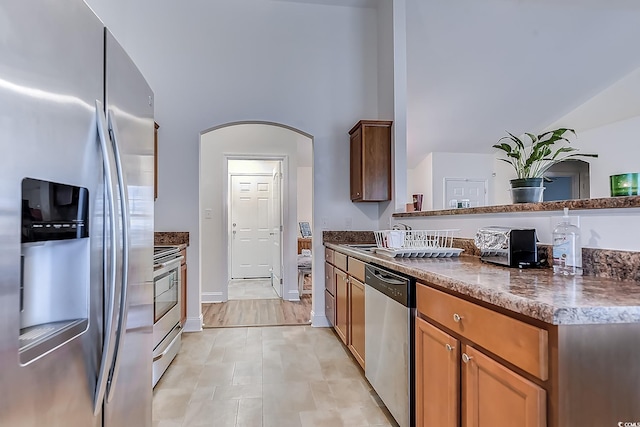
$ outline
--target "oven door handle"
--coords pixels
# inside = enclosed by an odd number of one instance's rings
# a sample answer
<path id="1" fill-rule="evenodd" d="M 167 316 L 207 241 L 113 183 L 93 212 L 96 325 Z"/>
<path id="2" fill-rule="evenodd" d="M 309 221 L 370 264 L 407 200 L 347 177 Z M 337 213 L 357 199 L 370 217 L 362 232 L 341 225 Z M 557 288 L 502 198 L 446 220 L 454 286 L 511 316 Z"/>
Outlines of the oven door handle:
<path id="1" fill-rule="evenodd" d="M 118 289 L 116 285 L 117 267 L 116 263 L 118 242 L 118 235 L 116 231 L 116 198 L 115 194 L 116 180 L 113 175 L 115 159 L 107 141 L 108 137 L 108 131 L 102 103 L 96 99 L 96 123 L 103 160 L 106 201 L 108 208 L 109 224 L 109 240 L 108 251 L 105 251 L 105 265 L 109 267 L 105 272 L 104 279 L 105 294 L 107 298 L 105 318 L 104 337 L 102 352 L 94 398 L 94 415 L 98 414 L 101 410 L 112 364 L 112 360 L 115 349 L 117 328 L 113 327 L 117 316 L 116 302 L 119 298 Z"/>
<path id="2" fill-rule="evenodd" d="M 154 270 L 154 277 L 155 277 L 159 276 L 180 266 L 181 263 L 184 258 L 184 256 L 180 256 L 176 258 L 166 262 L 159 264 L 155 266 L 160 268 L 156 270 Z"/>
<path id="3" fill-rule="evenodd" d="M 153 362 L 155 362 L 163 358 L 169 351 L 170 350 L 177 339 L 180 338 L 180 334 L 177 334 L 162 352 L 156 356 L 153 356 Z M 169 334 L 169 335 L 175 330 L 179 330 L 183 327 L 179 324 L 177 324 L 172 330 Z"/>

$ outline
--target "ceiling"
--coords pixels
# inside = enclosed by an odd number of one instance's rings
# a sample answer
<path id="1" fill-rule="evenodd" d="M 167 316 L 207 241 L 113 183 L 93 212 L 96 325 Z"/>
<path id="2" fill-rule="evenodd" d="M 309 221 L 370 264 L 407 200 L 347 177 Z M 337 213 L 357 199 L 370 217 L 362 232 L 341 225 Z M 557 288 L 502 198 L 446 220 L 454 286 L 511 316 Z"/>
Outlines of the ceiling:
<path id="1" fill-rule="evenodd" d="M 538 132 L 575 109 L 589 99 L 640 67 L 640 2 L 625 0 L 464 0 L 449 1 L 428 0 L 407 0 L 407 123 L 409 167 L 413 167 L 431 152 L 492 152 L 491 145 L 507 131 L 518 134 L 528 131 Z"/>

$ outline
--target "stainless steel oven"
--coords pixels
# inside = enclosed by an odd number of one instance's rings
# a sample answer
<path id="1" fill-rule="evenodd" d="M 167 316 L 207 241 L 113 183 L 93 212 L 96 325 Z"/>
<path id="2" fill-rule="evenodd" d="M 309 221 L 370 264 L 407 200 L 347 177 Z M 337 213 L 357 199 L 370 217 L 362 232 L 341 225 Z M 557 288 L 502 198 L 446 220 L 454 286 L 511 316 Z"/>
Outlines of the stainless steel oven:
<path id="1" fill-rule="evenodd" d="M 154 341 L 153 362 L 153 387 L 166 370 L 180 348 L 181 342 L 180 308 L 181 268 L 182 257 L 179 248 L 174 246 L 155 246 L 154 251 L 154 316 L 153 337 Z"/>

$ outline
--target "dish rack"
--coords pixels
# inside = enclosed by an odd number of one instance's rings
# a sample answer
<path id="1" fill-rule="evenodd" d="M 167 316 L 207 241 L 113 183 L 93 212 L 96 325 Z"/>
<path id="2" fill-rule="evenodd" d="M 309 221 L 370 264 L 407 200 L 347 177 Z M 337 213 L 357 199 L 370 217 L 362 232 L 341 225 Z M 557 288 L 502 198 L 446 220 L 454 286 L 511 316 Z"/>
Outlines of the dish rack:
<path id="1" fill-rule="evenodd" d="M 374 231 L 377 246 L 376 253 L 392 257 L 450 257 L 459 256 L 463 249 L 453 248 L 453 241 L 454 235 L 460 229 L 442 229 L 440 230 L 390 230 Z"/>

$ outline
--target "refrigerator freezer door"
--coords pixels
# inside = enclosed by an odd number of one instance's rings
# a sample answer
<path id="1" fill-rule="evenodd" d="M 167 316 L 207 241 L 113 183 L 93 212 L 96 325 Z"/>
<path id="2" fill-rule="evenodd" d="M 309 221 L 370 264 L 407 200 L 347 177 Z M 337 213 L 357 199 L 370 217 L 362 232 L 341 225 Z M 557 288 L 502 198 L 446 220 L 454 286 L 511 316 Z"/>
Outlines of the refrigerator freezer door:
<path id="1" fill-rule="evenodd" d="M 124 252 L 119 255 L 122 265 L 128 265 L 128 271 L 122 275 L 124 303 L 121 307 L 119 321 L 125 325 L 119 332 L 119 338 L 104 410 L 105 427 L 133 426 L 151 426 L 152 375 L 153 277 L 153 225 L 154 139 L 153 93 L 135 65 L 112 35 L 106 30 L 106 112 L 109 123 L 112 143 L 117 143 L 116 150 L 119 154 L 127 196 L 128 214 L 122 222 L 130 226 L 126 239 L 129 250 L 127 263 Z"/>
<path id="2" fill-rule="evenodd" d="M 101 351 L 103 314 L 103 246 L 111 244 L 103 238 L 103 169 L 96 131 L 94 102 L 103 97 L 103 25 L 82 0 L 67 0 L 62 8 L 57 2 L 43 1 L 4 0 L 0 4 L 0 154 L 0 332 L 0 426 L 97 427 L 102 424 L 102 414 L 94 415 L 92 403 Z M 88 189 L 89 237 L 72 240 L 21 244 L 22 181 L 25 177 Z M 68 282 L 74 282 L 84 296 L 75 303 L 75 311 L 70 318 L 86 321 L 86 327 L 41 354 L 21 360 L 19 351 L 21 338 L 30 322 L 21 315 L 21 281 L 27 287 L 43 287 L 24 291 L 77 298 L 77 293 L 68 289 Z M 61 320 L 60 306 L 50 306 L 52 320 Z M 47 274 L 48 270 L 64 272 L 64 278 L 59 274 Z M 45 305 L 38 314 L 45 317 L 48 310 Z"/>

